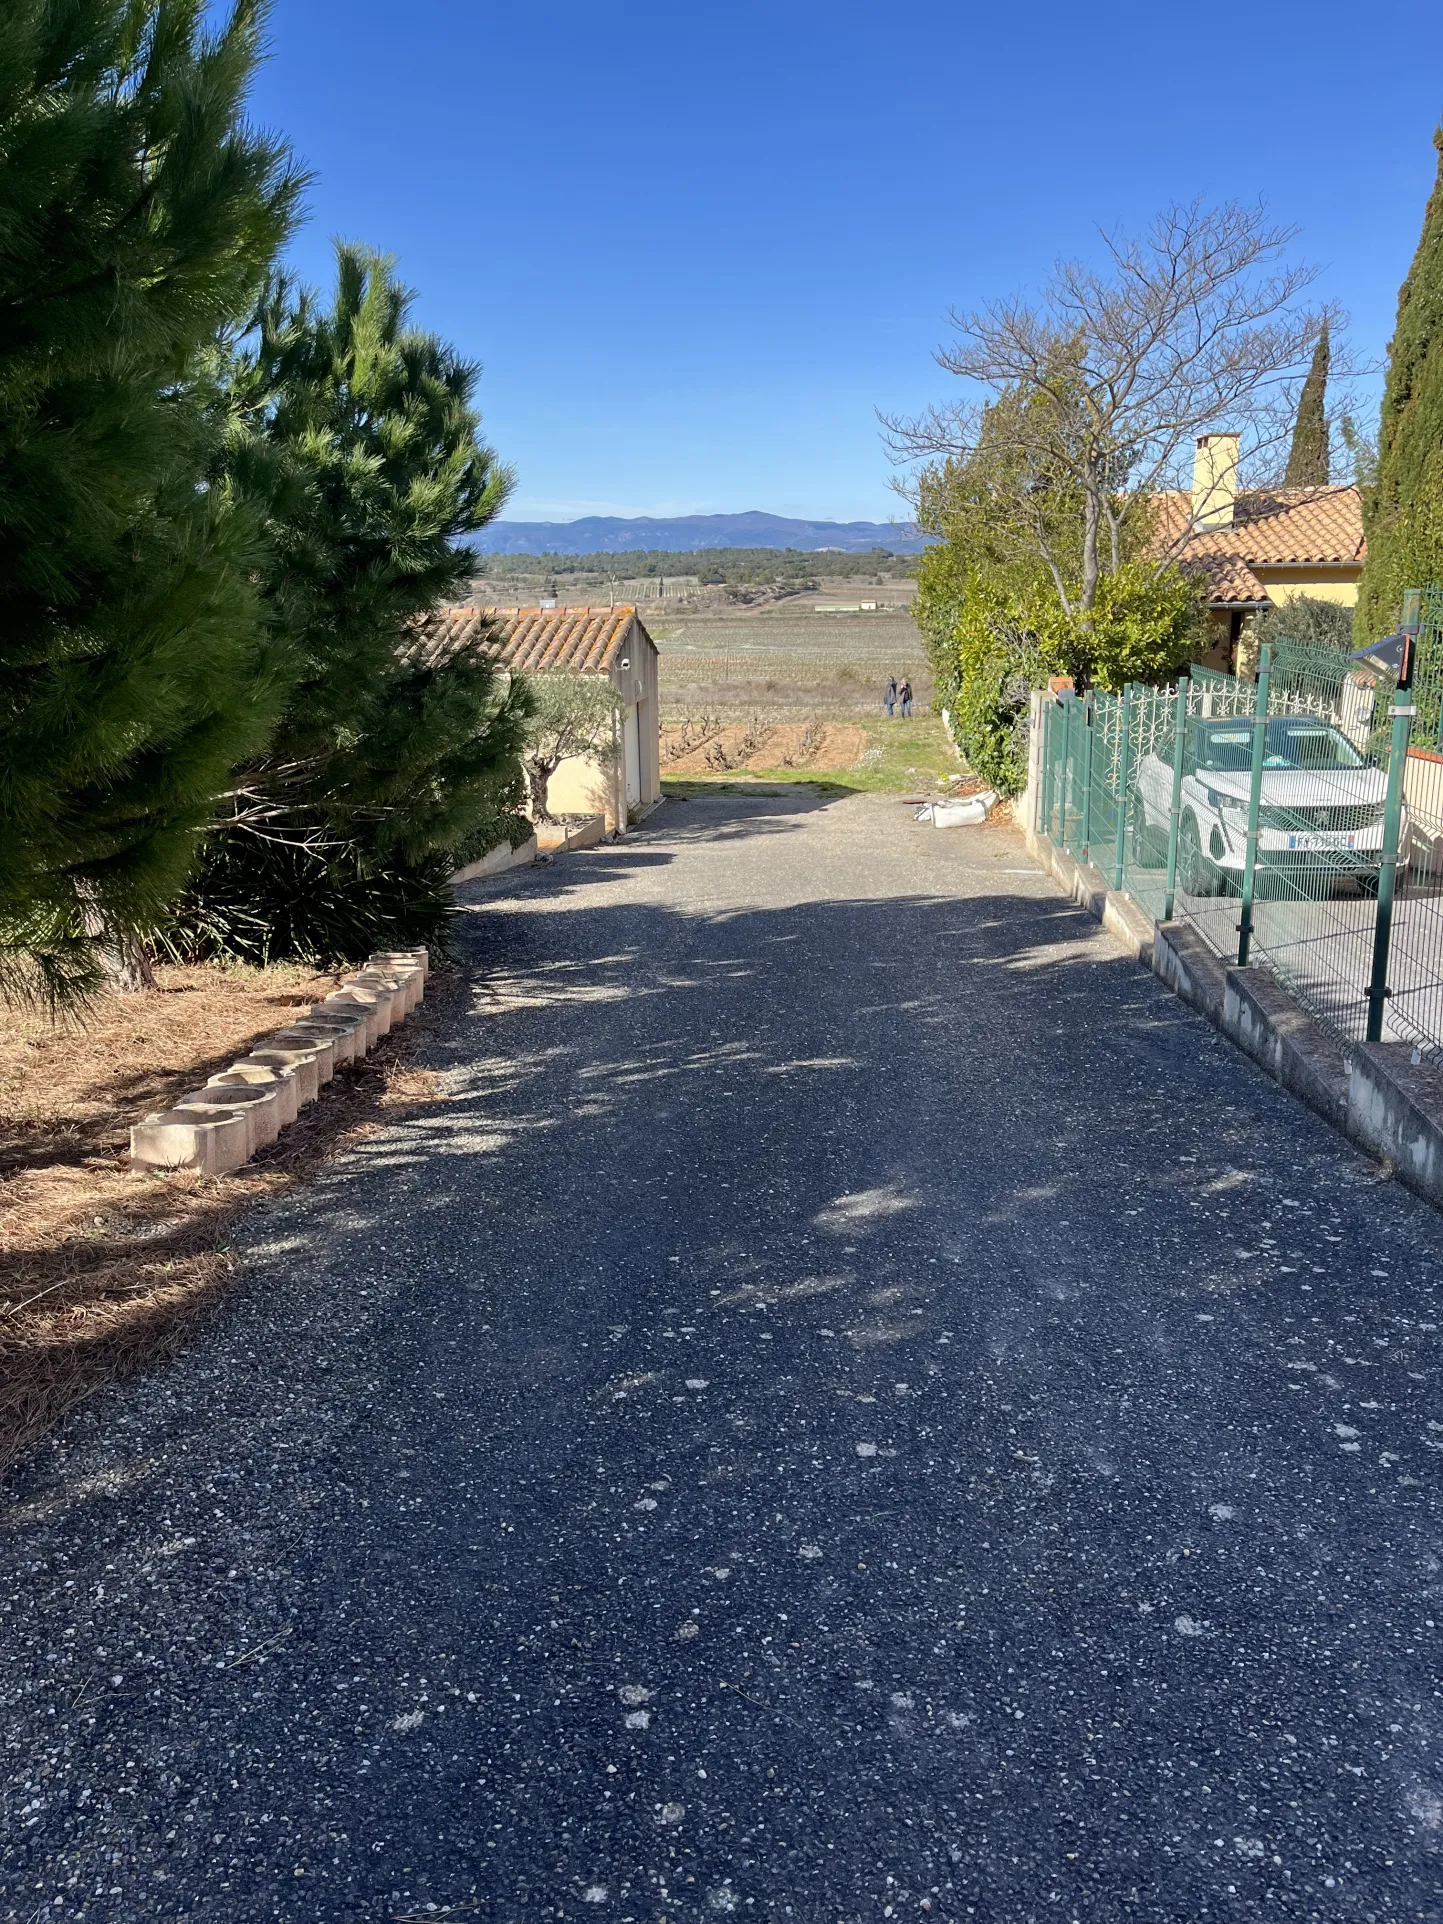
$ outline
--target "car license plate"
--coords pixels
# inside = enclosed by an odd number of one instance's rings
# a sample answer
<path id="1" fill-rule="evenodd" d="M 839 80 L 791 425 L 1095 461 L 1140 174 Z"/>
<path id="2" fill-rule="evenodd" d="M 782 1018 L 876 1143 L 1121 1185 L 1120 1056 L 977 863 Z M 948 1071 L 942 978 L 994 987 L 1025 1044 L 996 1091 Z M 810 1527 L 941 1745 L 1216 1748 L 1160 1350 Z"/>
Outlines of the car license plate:
<path id="1" fill-rule="evenodd" d="M 1355 847 L 1355 836 L 1351 834 L 1343 835 L 1335 833 L 1318 832 L 1293 834 L 1289 835 L 1287 841 L 1287 849 L 1301 852 L 1351 850 Z"/>

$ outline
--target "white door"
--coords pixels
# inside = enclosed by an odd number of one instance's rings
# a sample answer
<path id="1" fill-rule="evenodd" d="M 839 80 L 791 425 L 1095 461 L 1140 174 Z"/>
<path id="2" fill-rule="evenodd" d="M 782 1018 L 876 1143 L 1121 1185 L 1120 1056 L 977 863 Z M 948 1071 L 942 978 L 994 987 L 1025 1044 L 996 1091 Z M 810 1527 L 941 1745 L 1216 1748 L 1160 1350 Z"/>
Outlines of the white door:
<path id="1" fill-rule="evenodd" d="M 642 793 L 641 786 L 640 745 L 637 708 L 634 703 L 625 710 L 623 725 L 623 757 L 627 812 L 640 805 Z"/>

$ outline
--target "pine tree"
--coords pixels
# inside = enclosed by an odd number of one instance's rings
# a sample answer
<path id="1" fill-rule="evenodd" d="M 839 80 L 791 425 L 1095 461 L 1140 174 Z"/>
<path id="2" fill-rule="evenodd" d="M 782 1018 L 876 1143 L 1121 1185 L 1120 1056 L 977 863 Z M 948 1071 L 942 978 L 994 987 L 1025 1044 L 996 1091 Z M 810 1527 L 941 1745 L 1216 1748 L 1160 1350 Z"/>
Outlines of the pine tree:
<path id="1" fill-rule="evenodd" d="M 228 914 L 251 950 L 257 938 L 247 906 L 268 905 L 270 952 L 343 957 L 367 943 L 433 938 L 449 911 L 449 853 L 471 839 L 482 821 L 513 806 L 520 793 L 519 753 L 527 703 L 519 688 L 501 690 L 488 657 L 474 651 L 431 663 L 407 647 L 413 620 L 459 592 L 475 565 L 464 539 L 500 511 L 511 477 L 481 440 L 472 401 L 478 370 L 410 321 L 411 296 L 383 257 L 344 243 L 337 249 L 337 283 L 330 307 L 283 282 L 272 285 L 231 375 L 233 478 L 263 508 L 269 558 L 262 584 L 273 627 L 293 659 L 287 709 L 266 755 L 241 772 L 232 820 L 208 845 L 182 920 L 211 946 L 225 948 Z"/>
<path id="2" fill-rule="evenodd" d="M 1425 211 L 1421 236 L 1408 277 L 1402 285 L 1381 410 L 1376 481 L 1364 491 L 1364 524 L 1368 548 L 1354 630 L 1359 641 L 1372 640 L 1396 624 L 1403 589 L 1443 582 L 1443 130 L 1433 136 L 1440 156 L 1438 174 Z"/>
<path id="3" fill-rule="evenodd" d="M 301 184 L 281 145 L 244 123 L 244 97 L 259 53 L 260 8 L 240 0 L 227 22 L 208 28 L 205 0 L 11 0 L 0 36 L 0 986 L 57 1000 L 95 987 L 99 950 L 122 948 L 178 891 L 232 762 L 256 749 L 273 719 L 275 666 L 252 585 L 256 529 L 221 472 L 224 418 L 208 368 L 216 336 L 248 311 L 292 219 Z"/>
<path id="4" fill-rule="evenodd" d="M 1301 392 L 1284 481 L 1284 486 L 1302 488 L 1325 487 L 1330 482 L 1329 432 L 1325 410 L 1326 392 L 1330 366 L 1330 343 L 1328 322 L 1324 318 L 1306 379 Z"/>

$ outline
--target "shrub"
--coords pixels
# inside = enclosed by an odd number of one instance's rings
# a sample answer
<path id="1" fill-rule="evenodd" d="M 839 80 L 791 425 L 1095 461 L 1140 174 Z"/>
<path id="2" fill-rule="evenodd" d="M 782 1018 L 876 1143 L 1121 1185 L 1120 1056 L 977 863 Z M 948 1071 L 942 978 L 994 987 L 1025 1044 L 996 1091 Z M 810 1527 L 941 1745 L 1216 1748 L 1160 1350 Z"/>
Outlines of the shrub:
<path id="1" fill-rule="evenodd" d="M 953 720 L 954 735 L 971 769 L 1005 796 L 1016 794 L 1026 785 L 1031 690 L 1043 678 L 1044 666 L 1036 639 L 1021 603 L 983 575 L 974 574 L 967 586 L 956 630 L 956 671 L 941 685 Z"/>
<path id="2" fill-rule="evenodd" d="M 1256 627 L 1256 640 L 1275 644 L 1284 640 L 1327 646 L 1348 653 L 1353 647 L 1354 613 L 1352 609 L 1318 597 L 1300 595 L 1284 605 L 1268 609 L 1260 618 Z"/>
<path id="3" fill-rule="evenodd" d="M 1156 685 L 1175 675 L 1187 662 L 1201 620 L 1200 584 L 1172 566 L 1159 571 L 1143 562 L 1130 562 L 1101 579 L 1089 623 L 1065 614 L 1055 600 L 1036 610 L 1035 625 L 1044 660 L 1053 671 L 1072 675 L 1078 687 L 1092 686 L 1117 694 L 1131 681 Z"/>
<path id="4" fill-rule="evenodd" d="M 1443 579 L 1443 126 L 1433 135 L 1438 154 L 1437 170 L 1412 265 L 1401 287 L 1380 414 L 1376 473 L 1362 494 L 1367 551 L 1355 616 L 1359 645 L 1386 633 L 1398 618 L 1402 591 Z"/>
<path id="5" fill-rule="evenodd" d="M 493 849 L 505 843 L 514 849 L 528 841 L 535 831 L 532 821 L 519 809 L 502 813 L 488 819 L 471 832 L 451 854 L 454 865 L 459 868 L 481 859 Z"/>

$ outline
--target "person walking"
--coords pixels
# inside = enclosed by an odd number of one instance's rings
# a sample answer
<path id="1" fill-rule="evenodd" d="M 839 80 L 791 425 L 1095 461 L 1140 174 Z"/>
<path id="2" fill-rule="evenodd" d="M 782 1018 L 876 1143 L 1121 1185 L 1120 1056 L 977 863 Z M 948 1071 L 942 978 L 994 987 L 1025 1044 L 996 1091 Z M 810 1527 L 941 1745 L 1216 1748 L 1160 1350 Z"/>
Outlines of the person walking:
<path id="1" fill-rule="evenodd" d="M 898 691 L 897 683 L 894 677 L 889 676 L 885 684 L 883 692 L 883 701 L 885 713 L 888 718 L 893 718 Z"/>
<path id="2" fill-rule="evenodd" d="M 912 701 L 913 697 L 910 681 L 904 677 L 897 689 L 897 694 L 903 718 L 910 718 L 912 711 Z"/>

